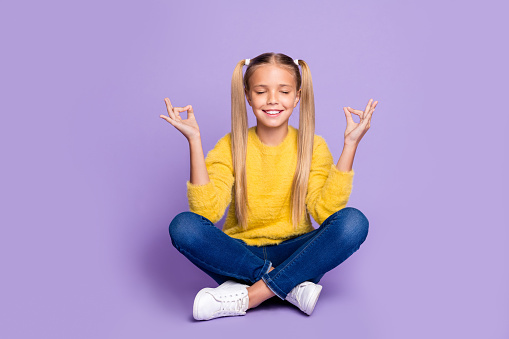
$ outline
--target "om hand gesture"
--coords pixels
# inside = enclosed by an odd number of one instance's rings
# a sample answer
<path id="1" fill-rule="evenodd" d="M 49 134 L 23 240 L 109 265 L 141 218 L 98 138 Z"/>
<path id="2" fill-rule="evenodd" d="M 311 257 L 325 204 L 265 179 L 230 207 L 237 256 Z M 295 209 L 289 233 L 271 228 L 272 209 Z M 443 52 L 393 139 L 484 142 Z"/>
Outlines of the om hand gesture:
<path id="1" fill-rule="evenodd" d="M 168 116 L 164 115 L 160 115 L 160 117 L 168 122 L 181 132 L 189 141 L 200 137 L 199 127 L 195 118 L 192 106 L 188 105 L 184 107 L 173 107 L 169 99 L 170 98 L 164 98 L 168 112 Z M 182 119 L 179 113 L 187 111 L 187 119 Z"/>
<path id="2" fill-rule="evenodd" d="M 370 127 L 370 121 L 378 101 L 373 102 L 373 99 L 370 99 L 364 111 L 354 109 L 350 107 L 343 107 L 345 114 L 347 122 L 345 133 L 345 145 L 352 145 L 357 146 L 364 135 Z M 352 113 L 360 117 L 360 122 L 358 123 L 353 122 Z"/>

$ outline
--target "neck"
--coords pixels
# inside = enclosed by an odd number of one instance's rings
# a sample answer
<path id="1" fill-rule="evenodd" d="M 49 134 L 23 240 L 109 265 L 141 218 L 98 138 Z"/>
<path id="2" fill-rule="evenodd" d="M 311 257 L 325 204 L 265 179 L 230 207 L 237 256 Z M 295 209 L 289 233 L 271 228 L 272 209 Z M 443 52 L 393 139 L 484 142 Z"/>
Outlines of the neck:
<path id="1" fill-rule="evenodd" d="M 256 129 L 256 133 L 261 142 L 266 145 L 271 146 L 276 146 L 282 143 L 288 133 L 288 122 L 278 127 L 270 128 L 257 124 Z"/>

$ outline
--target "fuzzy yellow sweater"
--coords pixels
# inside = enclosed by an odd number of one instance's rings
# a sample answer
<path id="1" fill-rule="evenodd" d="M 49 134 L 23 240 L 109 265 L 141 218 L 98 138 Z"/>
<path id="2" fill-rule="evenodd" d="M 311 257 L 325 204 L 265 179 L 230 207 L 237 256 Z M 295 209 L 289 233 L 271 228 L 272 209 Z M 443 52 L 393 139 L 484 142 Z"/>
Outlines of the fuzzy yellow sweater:
<path id="1" fill-rule="evenodd" d="M 346 206 L 352 189 L 354 171 L 344 172 L 339 171 L 333 162 L 333 158 L 325 141 L 322 137 L 315 135 L 306 202 L 307 210 L 306 217 L 294 230 L 291 220 L 290 198 L 292 182 L 297 160 L 297 129 L 289 125 L 289 131 L 283 142 L 276 146 L 268 146 L 262 143 L 256 133 L 255 127 L 249 128 L 248 135 L 246 167 L 247 181 L 248 207 L 247 230 L 243 230 L 238 224 L 235 214 L 233 185 L 234 179 L 232 162 L 230 133 L 221 138 L 213 149 L 206 156 L 206 166 L 209 174 L 210 182 L 204 185 L 194 185 L 187 181 L 187 193 L 190 210 L 207 218 L 215 224 L 221 219 L 227 207 L 231 203 L 223 228 L 224 232 L 230 236 L 245 241 L 248 245 L 255 246 L 273 245 L 313 230 L 309 213 L 319 225 L 330 215 Z"/>

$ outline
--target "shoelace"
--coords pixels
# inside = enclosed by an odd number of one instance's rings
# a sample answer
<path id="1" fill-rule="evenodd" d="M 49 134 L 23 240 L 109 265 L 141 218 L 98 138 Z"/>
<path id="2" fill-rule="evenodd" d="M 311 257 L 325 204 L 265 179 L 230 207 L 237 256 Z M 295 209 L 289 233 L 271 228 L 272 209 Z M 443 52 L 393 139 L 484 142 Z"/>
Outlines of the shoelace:
<path id="1" fill-rule="evenodd" d="M 246 296 L 231 300 L 222 300 L 221 303 L 220 311 L 229 312 L 240 312 L 245 304 L 247 300 Z M 233 294 L 229 296 L 233 298 Z"/>

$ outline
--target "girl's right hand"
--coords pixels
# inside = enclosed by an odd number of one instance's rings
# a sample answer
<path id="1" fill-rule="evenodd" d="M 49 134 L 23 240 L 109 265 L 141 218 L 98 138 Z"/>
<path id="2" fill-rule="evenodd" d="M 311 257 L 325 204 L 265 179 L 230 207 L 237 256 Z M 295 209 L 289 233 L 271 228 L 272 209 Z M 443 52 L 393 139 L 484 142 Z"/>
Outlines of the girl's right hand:
<path id="1" fill-rule="evenodd" d="M 160 115 L 160 117 L 168 122 L 181 132 L 189 141 L 200 137 L 199 127 L 195 118 L 192 106 L 188 105 L 184 107 L 173 107 L 169 99 L 170 98 L 164 98 L 168 112 L 168 116 L 164 115 Z M 187 119 L 182 119 L 179 113 L 187 111 Z"/>

